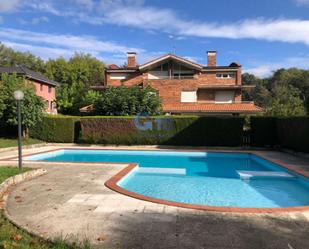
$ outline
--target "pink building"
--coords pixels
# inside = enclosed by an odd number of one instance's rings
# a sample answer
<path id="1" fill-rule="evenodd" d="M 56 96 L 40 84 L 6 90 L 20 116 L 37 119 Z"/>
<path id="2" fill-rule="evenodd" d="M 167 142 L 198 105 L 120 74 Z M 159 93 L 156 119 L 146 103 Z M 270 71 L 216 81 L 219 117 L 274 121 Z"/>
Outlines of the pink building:
<path id="1" fill-rule="evenodd" d="M 0 74 L 2 73 L 6 73 L 10 74 L 15 73 L 19 76 L 24 77 L 28 84 L 33 84 L 36 90 L 36 95 L 41 97 L 44 99 L 46 108 L 45 111 L 48 113 L 57 113 L 55 99 L 56 101 L 56 87 L 58 83 L 54 81 L 49 79 L 43 75 L 39 73 L 33 71 L 22 66 L 16 66 L 12 67 L 0 67 Z"/>

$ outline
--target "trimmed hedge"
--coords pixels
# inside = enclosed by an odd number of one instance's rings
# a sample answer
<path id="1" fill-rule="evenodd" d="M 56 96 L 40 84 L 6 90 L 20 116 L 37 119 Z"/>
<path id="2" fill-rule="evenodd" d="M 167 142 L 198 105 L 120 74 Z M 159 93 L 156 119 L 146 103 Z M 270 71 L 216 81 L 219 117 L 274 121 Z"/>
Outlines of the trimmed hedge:
<path id="1" fill-rule="evenodd" d="M 282 147 L 289 148 L 298 151 L 309 153 L 309 117 L 295 117 L 291 118 L 278 118 L 277 123 L 277 131 L 279 143 Z"/>
<path id="2" fill-rule="evenodd" d="M 291 117 L 287 118 L 271 117 L 251 117 L 251 145 L 261 147 L 278 146 L 291 149 L 298 151 L 305 152 L 309 153 L 309 116 L 305 117 Z"/>
<path id="3" fill-rule="evenodd" d="M 81 137 L 80 141 L 86 143 L 115 144 L 154 144 L 200 146 L 240 146 L 242 143 L 243 127 L 244 119 L 239 117 L 195 117 L 173 116 L 165 116 L 163 117 L 153 117 L 145 119 L 141 119 L 139 122 L 133 117 L 89 117 L 81 118 Z M 153 130 L 144 130 L 136 127 L 144 125 L 151 125 Z"/>
<path id="4" fill-rule="evenodd" d="M 275 117 L 251 117 L 250 119 L 251 133 L 251 144 L 252 146 L 265 147 L 274 146 L 278 144 L 277 133 L 277 118 Z"/>
<path id="5" fill-rule="evenodd" d="M 78 138 L 79 128 L 79 118 L 77 117 L 66 116 L 54 115 L 47 115 L 43 117 L 41 122 L 37 123 L 35 127 L 30 130 L 30 136 L 47 142 L 71 143 L 75 142 Z"/>

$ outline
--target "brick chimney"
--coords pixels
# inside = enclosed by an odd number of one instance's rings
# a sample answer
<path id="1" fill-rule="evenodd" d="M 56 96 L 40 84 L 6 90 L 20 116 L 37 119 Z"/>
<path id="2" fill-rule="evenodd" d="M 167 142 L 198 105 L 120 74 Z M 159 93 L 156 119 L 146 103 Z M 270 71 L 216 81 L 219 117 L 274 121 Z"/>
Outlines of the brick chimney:
<path id="1" fill-rule="evenodd" d="M 136 53 L 134 52 L 127 52 L 127 67 L 130 68 L 135 68 L 136 66 Z"/>
<path id="2" fill-rule="evenodd" d="M 212 67 L 216 66 L 216 57 L 217 51 L 213 50 L 214 51 L 207 51 L 207 53 L 208 65 L 206 66 Z"/>

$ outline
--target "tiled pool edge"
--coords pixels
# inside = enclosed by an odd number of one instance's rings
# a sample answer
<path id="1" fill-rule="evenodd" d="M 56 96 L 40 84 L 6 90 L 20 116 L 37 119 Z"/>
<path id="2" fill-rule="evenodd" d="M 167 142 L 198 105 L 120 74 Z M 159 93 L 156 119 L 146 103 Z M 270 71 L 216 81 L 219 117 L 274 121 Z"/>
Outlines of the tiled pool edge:
<path id="1" fill-rule="evenodd" d="M 279 165 L 279 166 L 289 170 L 306 178 L 309 178 L 309 171 L 299 169 L 294 166 L 290 165 L 279 160 L 273 159 L 269 157 L 264 155 L 260 151 L 240 150 L 214 150 L 208 149 L 210 150 L 204 149 L 167 149 L 151 149 L 147 148 L 143 151 L 165 151 L 176 150 L 182 152 L 195 152 L 228 153 L 245 153 L 255 155 L 271 162 Z M 59 148 L 50 150 L 27 154 L 23 155 L 23 158 L 41 154 L 46 153 L 54 152 L 62 150 L 128 150 L 130 149 L 113 148 L 115 149 L 95 148 L 86 148 L 80 147 L 82 148 L 70 147 Z M 18 156 L 2 158 L 1 157 L 0 161 L 12 161 L 18 159 Z M 47 161 L 33 160 L 24 160 L 24 162 L 45 162 Z M 60 161 L 56 163 L 68 163 L 72 164 L 77 163 L 81 163 L 79 162 L 74 162 Z M 116 162 L 97 162 L 104 164 L 108 163 L 109 164 L 119 164 Z M 137 151 L 141 149 L 134 149 L 133 147 L 132 151 Z M 89 162 L 81 162 L 83 163 L 88 164 Z M 52 163 L 51 161 L 47 163 Z"/>
<path id="2" fill-rule="evenodd" d="M 309 211 L 309 206 L 305 206 L 282 208 L 250 208 L 228 207 L 211 206 L 203 205 L 197 205 L 177 202 L 160 199 L 155 198 L 146 196 L 129 191 L 119 186 L 118 183 L 120 181 L 136 167 L 139 165 L 137 164 L 128 164 L 130 165 L 120 171 L 115 175 L 105 182 L 105 186 L 114 191 L 127 196 L 142 200 L 160 204 L 165 205 L 178 207 L 205 211 L 224 212 L 247 213 L 267 213 L 286 212 L 290 212 Z"/>

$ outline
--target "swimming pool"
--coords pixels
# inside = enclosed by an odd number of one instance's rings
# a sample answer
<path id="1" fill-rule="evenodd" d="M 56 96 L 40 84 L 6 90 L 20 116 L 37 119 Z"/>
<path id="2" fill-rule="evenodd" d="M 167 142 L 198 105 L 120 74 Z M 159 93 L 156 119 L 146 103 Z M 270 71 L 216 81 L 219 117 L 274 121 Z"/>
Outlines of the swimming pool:
<path id="1" fill-rule="evenodd" d="M 65 149 L 26 157 L 25 160 L 35 160 L 55 162 L 92 162 L 137 163 L 137 166 L 117 182 L 117 186 L 131 193 L 135 193 L 141 196 L 178 203 L 224 207 L 253 208 L 280 208 L 304 206 L 309 206 L 309 182 L 307 178 L 297 175 L 278 165 L 253 154 L 247 153 L 222 153 L 192 152 L 154 151 L 110 150 L 73 150 Z"/>

